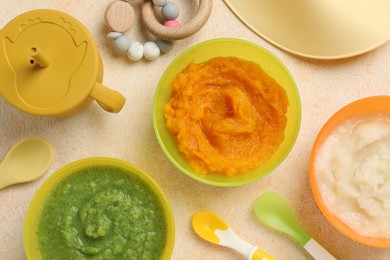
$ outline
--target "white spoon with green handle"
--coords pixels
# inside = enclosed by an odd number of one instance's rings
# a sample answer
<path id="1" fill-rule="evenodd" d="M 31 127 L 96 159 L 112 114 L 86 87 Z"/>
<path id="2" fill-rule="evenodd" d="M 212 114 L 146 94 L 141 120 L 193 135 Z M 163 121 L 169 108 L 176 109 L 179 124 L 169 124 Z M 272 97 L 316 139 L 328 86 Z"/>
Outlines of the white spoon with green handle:
<path id="1" fill-rule="evenodd" d="M 255 203 L 255 212 L 257 217 L 265 224 L 273 228 L 289 235 L 308 251 L 316 260 L 332 260 L 336 259 L 307 233 L 299 224 L 289 206 L 285 200 L 277 194 L 273 192 L 267 192 L 260 196 Z"/>

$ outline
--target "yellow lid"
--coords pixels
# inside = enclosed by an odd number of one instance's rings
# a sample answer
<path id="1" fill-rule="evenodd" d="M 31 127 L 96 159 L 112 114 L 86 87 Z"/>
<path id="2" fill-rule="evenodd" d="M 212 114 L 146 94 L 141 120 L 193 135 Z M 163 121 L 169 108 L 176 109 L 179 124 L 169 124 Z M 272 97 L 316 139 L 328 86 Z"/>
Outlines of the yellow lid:
<path id="1" fill-rule="evenodd" d="M 245 25 L 267 41 L 284 50 L 297 55 L 310 58 L 330 60 L 351 57 L 370 51 L 390 40 L 390 17 L 389 13 L 390 7 L 390 1 L 386 0 L 308 0 L 297 0 L 293 1 L 279 0 L 223 0 L 233 12 Z"/>
<path id="2" fill-rule="evenodd" d="M 102 81 L 103 69 L 101 59 L 92 36 L 81 22 L 67 14 L 53 10 L 35 10 L 21 14 L 9 22 L 0 32 L 0 69 L 2 77 L 0 84 L 0 93 L 9 102 L 19 109 L 32 114 L 45 115 L 64 115 L 76 112 L 82 108 L 94 98 L 99 98 L 91 95 L 96 85 Z M 125 100 L 123 96 L 116 92 L 110 90 L 105 93 L 114 94 L 112 105 L 106 104 L 105 109 L 111 112 L 118 112 L 122 107 Z"/>

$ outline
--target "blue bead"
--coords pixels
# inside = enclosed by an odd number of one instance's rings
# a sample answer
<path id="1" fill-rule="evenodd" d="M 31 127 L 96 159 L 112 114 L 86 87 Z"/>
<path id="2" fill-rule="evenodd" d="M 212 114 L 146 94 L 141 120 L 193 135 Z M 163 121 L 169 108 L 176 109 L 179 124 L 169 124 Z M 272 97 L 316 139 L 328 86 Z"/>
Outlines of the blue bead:
<path id="1" fill-rule="evenodd" d="M 168 0 L 153 0 L 153 4 L 157 6 L 161 7 L 165 6 L 168 2 Z"/>
<path id="2" fill-rule="evenodd" d="M 157 38 L 156 43 L 160 49 L 160 50 L 162 53 L 166 53 L 170 51 L 173 47 L 174 43 L 173 42 L 160 39 L 158 39 Z"/>
<path id="3" fill-rule="evenodd" d="M 174 3 L 168 3 L 161 9 L 161 13 L 165 20 L 172 20 L 176 19 L 179 15 L 180 11 L 178 6 Z"/>
<path id="4" fill-rule="evenodd" d="M 115 51 L 119 52 L 120 53 L 126 53 L 128 50 L 131 44 L 130 40 L 124 35 L 122 35 L 114 41 L 114 45 L 113 46 Z"/>

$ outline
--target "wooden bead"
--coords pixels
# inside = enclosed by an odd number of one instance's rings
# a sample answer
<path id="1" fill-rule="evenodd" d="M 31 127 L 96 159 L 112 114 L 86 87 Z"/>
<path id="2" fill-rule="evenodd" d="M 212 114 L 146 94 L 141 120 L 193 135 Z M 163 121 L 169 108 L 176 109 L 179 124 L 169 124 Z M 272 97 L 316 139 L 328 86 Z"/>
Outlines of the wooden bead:
<path id="1" fill-rule="evenodd" d="M 132 27 L 134 19 L 134 10 L 132 6 L 128 3 L 123 1 L 118 0 L 111 3 L 107 8 L 105 13 L 105 17 L 107 25 L 109 26 L 112 31 L 119 32 L 126 32 Z"/>

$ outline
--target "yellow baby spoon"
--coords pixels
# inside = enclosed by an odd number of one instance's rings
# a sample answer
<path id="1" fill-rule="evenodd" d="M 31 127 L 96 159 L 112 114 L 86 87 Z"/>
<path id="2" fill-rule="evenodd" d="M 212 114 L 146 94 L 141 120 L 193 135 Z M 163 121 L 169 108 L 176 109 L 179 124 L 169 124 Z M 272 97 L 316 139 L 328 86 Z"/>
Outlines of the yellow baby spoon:
<path id="1" fill-rule="evenodd" d="M 219 245 L 225 246 L 235 250 L 239 252 L 245 256 L 250 260 L 271 260 L 275 259 L 275 258 L 260 250 L 255 246 L 252 245 L 238 237 L 228 225 L 217 215 L 210 211 L 199 211 L 193 216 L 192 220 L 192 224 L 193 228 L 198 235 L 204 239 L 212 243 Z"/>
<path id="2" fill-rule="evenodd" d="M 10 149 L 5 158 L 0 165 L 0 189 L 18 183 L 26 182 L 34 180 L 40 177 L 46 172 L 53 162 L 54 156 L 52 145 L 45 139 L 40 137 L 32 137 L 23 140 L 17 143 Z"/>

